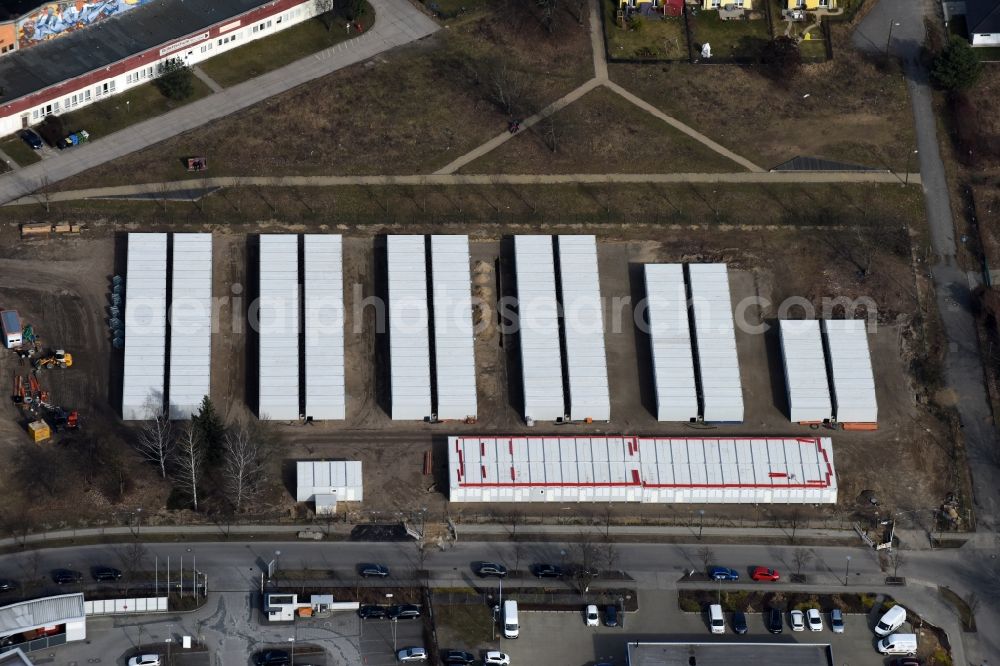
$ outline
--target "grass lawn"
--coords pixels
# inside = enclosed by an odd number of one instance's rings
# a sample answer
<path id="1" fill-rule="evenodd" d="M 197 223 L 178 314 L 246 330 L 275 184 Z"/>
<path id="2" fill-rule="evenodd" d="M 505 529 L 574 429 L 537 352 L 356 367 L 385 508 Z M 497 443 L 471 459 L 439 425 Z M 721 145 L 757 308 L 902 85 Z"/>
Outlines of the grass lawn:
<path id="1" fill-rule="evenodd" d="M 730 149 L 768 169 L 799 155 L 817 157 L 903 171 L 915 145 L 911 112 L 904 78 L 898 72 L 886 71 L 835 39 L 837 57 L 831 62 L 804 66 L 792 84 L 783 85 L 770 80 L 751 67 L 693 67 L 678 65 L 656 68 L 619 64 L 608 65 L 612 80 Z"/>
<path id="2" fill-rule="evenodd" d="M 26 166 L 35 163 L 41 159 L 37 152 L 30 148 L 17 134 L 0 141 L 0 149 L 5 153 L 20 166 Z M 5 170 L 7 165 L 4 165 Z"/>
<path id="3" fill-rule="evenodd" d="M 801 56 L 804 62 L 822 62 L 826 60 L 826 53 L 825 40 L 820 38 L 822 34 L 818 29 L 811 32 L 813 39 L 804 40 L 799 43 L 799 48 Z"/>
<path id="4" fill-rule="evenodd" d="M 69 133 L 81 130 L 89 132 L 91 140 L 106 136 L 131 125 L 162 114 L 208 95 L 211 91 L 206 84 L 193 76 L 193 93 L 188 99 L 177 101 L 171 100 L 163 96 L 153 83 L 147 83 L 115 96 L 109 97 L 73 112 L 62 114 L 64 126 Z"/>
<path id="5" fill-rule="evenodd" d="M 246 110 L 61 182 L 60 190 L 121 183 L 123 174 L 141 174 L 144 182 L 192 177 L 178 165 L 184 155 L 207 155 L 211 164 L 211 175 L 391 174 L 433 172 L 507 128 L 507 115 L 492 99 L 490 80 L 504 66 L 524 82 L 514 111 L 524 118 L 587 80 L 593 74 L 588 30 L 567 10 L 560 9 L 554 34 L 549 35 L 534 16 L 517 15 L 518 23 L 502 12 L 485 9 L 420 42 L 388 52 L 371 61 L 342 70 Z"/>
<path id="6" fill-rule="evenodd" d="M 214 57 L 198 66 L 222 87 L 229 87 L 279 68 L 307 56 L 358 36 L 357 32 L 348 35 L 344 26 L 345 20 L 335 19 L 334 24 L 329 30 L 320 18 L 313 18 L 269 37 L 254 41 L 246 45 Z M 374 9 L 365 1 L 363 13 L 359 20 L 366 27 L 372 25 L 374 18 Z"/>
<path id="7" fill-rule="evenodd" d="M 486 6 L 490 0 L 420 0 L 426 7 L 430 11 L 440 18 L 447 19 L 456 17 L 459 15 L 474 11 Z"/>
<path id="8" fill-rule="evenodd" d="M 436 627 L 439 635 L 439 644 L 453 646 L 460 646 L 464 649 L 475 650 L 489 643 L 493 638 L 493 619 L 489 608 L 484 603 L 465 605 L 435 605 L 434 611 Z"/>
<path id="9" fill-rule="evenodd" d="M 551 126 L 545 121 L 523 132 L 497 149 L 463 169 L 463 173 L 602 173 L 725 172 L 744 171 L 743 167 L 723 157 L 601 86 L 555 114 Z M 555 140 L 553 144 L 550 129 L 555 131 Z"/>
<path id="10" fill-rule="evenodd" d="M 695 49 L 699 52 L 703 43 L 710 43 L 714 58 L 731 58 L 743 60 L 756 59 L 765 45 L 771 39 L 767 19 L 722 21 L 716 11 L 700 11 L 697 16 L 688 16 Z"/>
<path id="11" fill-rule="evenodd" d="M 672 18 L 642 17 L 638 30 L 630 28 L 627 22 L 625 28 L 620 27 L 616 21 L 617 3 L 613 0 L 602 0 L 605 13 L 604 27 L 609 58 L 617 59 L 687 60 L 689 56 L 683 17 Z"/>

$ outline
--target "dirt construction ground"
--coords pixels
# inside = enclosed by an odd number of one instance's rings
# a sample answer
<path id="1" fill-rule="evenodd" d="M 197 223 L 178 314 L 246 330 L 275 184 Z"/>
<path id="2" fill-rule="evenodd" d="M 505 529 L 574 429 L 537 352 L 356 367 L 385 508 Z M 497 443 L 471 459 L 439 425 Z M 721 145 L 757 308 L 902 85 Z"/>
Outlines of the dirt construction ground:
<path id="1" fill-rule="evenodd" d="M 445 438 L 451 434 L 555 433 L 560 434 L 623 433 L 689 436 L 792 435 L 833 437 L 841 503 L 835 511 L 817 509 L 817 516 L 852 514 L 862 490 L 874 490 L 885 505 L 902 508 L 935 506 L 947 492 L 948 434 L 921 404 L 908 368 L 920 330 L 910 314 L 920 309 L 909 257 L 884 252 L 867 278 L 859 282 L 854 265 L 837 257 L 836 230 L 784 229 L 688 229 L 660 241 L 606 235 L 598 241 L 613 421 L 605 424 L 539 425 L 531 431 L 521 418 L 517 336 L 505 336 L 490 327 L 475 340 L 480 418 L 476 425 L 391 422 L 387 412 L 388 379 L 384 336 L 376 332 L 374 308 L 359 311 L 362 299 L 383 293 L 385 281 L 384 236 L 345 235 L 346 378 L 348 405 L 347 422 L 277 423 L 285 485 L 289 486 L 290 461 L 300 458 L 348 458 L 364 462 L 366 503 L 356 508 L 363 515 L 386 516 L 423 507 L 443 515 L 447 480 Z M 729 263 L 734 307 L 753 295 L 766 305 L 747 308 L 748 324 L 773 323 L 784 300 L 797 295 L 812 304 L 830 296 L 871 297 L 878 306 L 878 322 L 869 338 L 875 367 L 880 422 L 878 432 L 816 430 L 788 422 L 776 330 L 760 334 L 737 331 L 747 421 L 742 425 L 700 426 L 655 421 L 648 341 L 632 324 L 632 306 L 643 298 L 641 267 L 643 263 L 721 261 Z M 90 422 L 121 430 L 113 407 L 119 398 L 114 388 L 121 352 L 111 350 L 105 321 L 109 287 L 126 236 L 98 229 L 82 237 L 23 242 L 10 238 L 0 259 L 0 278 L 6 286 L 0 307 L 17 309 L 46 342 L 72 350 L 76 362 L 71 370 L 42 374 L 55 402 L 83 410 Z M 224 299 L 213 338 L 212 398 L 220 412 L 231 418 L 253 405 L 256 381 L 245 322 L 247 287 L 255 281 L 253 234 L 218 232 L 214 236 L 214 294 Z M 487 301 L 513 291 L 511 237 L 505 234 L 472 236 L 473 292 Z M 0 425 L 0 449 L 30 446 L 16 409 L 8 401 Z M 690 514 L 690 507 L 620 507 L 621 515 L 676 516 Z M 0 369 L 8 379 L 19 369 L 14 354 L 0 354 Z M 559 514 L 563 507 L 521 506 L 522 511 Z M 424 454 L 433 450 L 434 474 L 423 476 Z M 784 316 L 801 317 L 804 311 L 793 308 Z M 292 512 L 291 496 L 286 495 L 283 509 Z"/>

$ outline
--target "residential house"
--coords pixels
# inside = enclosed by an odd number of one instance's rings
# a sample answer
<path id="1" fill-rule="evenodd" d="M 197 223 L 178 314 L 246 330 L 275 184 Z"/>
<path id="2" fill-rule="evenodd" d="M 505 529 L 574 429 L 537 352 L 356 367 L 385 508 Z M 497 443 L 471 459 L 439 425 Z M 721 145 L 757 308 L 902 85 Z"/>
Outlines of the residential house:
<path id="1" fill-rule="evenodd" d="M 966 21 L 968 34 L 972 46 L 977 47 L 1000 46 L 1000 0 L 966 0 Z"/>
<path id="2" fill-rule="evenodd" d="M 838 0 L 785 0 L 786 4 L 786 9 L 791 10 L 804 10 L 808 11 L 825 10 L 836 10 L 838 7 Z"/>
<path id="3" fill-rule="evenodd" d="M 619 9 L 624 11 L 629 14 L 636 13 L 644 15 L 661 14 L 669 16 L 680 16 L 683 10 L 683 0 L 619 0 Z"/>
<path id="4" fill-rule="evenodd" d="M 695 0 L 694 2 L 688 0 L 688 4 L 700 5 L 702 10 L 717 10 L 729 7 L 735 9 L 751 10 L 754 9 L 754 0 Z"/>

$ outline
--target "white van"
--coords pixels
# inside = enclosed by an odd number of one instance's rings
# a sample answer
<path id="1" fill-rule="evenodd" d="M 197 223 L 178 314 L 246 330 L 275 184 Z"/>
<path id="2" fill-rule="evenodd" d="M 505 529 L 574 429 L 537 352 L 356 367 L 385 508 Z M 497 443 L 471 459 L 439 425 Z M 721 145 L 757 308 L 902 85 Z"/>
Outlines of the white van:
<path id="1" fill-rule="evenodd" d="M 721 605 L 717 604 L 712 604 L 709 609 L 709 616 L 711 631 L 714 634 L 725 634 L 725 621 Z"/>
<path id="2" fill-rule="evenodd" d="M 914 655 L 917 650 L 917 638 L 916 634 L 891 634 L 877 643 L 877 648 L 880 653 L 887 655 Z"/>
<path id="3" fill-rule="evenodd" d="M 503 605 L 504 633 L 505 638 L 510 639 L 517 639 L 519 634 L 518 607 L 516 600 L 506 600 Z"/>
<path id="4" fill-rule="evenodd" d="M 900 605 L 896 605 L 886 611 L 875 626 L 874 631 L 877 636 L 886 636 L 892 633 L 901 626 L 906 620 L 906 609 Z"/>

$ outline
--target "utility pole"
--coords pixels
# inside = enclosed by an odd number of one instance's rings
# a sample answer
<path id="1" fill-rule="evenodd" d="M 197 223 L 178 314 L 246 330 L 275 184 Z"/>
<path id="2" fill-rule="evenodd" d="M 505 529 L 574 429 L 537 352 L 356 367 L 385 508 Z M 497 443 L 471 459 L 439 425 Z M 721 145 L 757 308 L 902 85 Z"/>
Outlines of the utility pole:
<path id="1" fill-rule="evenodd" d="M 846 559 L 845 584 L 845 586 L 848 586 L 849 576 L 849 572 L 851 560 L 851 556 L 847 554 Z"/>

